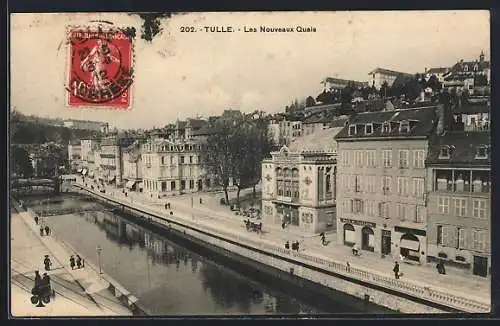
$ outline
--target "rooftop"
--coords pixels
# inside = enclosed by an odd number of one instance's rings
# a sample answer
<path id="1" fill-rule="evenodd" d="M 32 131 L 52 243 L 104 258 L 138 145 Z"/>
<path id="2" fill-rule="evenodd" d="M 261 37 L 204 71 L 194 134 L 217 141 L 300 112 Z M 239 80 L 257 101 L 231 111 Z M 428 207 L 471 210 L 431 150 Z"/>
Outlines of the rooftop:
<path id="1" fill-rule="evenodd" d="M 446 67 L 440 67 L 436 68 L 431 68 L 426 71 L 426 73 L 433 74 L 437 74 L 442 73 L 442 74 L 446 73 L 450 71 L 450 68 Z"/>
<path id="2" fill-rule="evenodd" d="M 444 164 L 448 165 L 452 164 L 483 165 L 491 165 L 491 156 L 488 149 L 487 158 L 482 159 L 476 157 L 478 147 L 484 146 L 489 147 L 491 144 L 491 136 L 490 132 L 471 132 L 456 131 L 452 132 L 448 132 L 437 138 L 434 144 L 429 147 L 429 154 L 425 164 Z M 443 159 L 438 158 L 443 147 L 449 148 L 449 158 Z"/>
<path id="3" fill-rule="evenodd" d="M 350 118 L 347 125 L 334 137 L 338 140 L 344 140 L 365 138 L 378 138 L 382 137 L 386 138 L 397 137 L 426 137 L 430 135 L 434 129 L 437 121 L 437 112 L 438 106 L 414 108 L 394 111 L 370 112 L 360 113 Z M 406 128 L 401 128 L 404 122 L 408 124 Z M 355 131 L 350 133 L 351 126 L 356 126 L 353 131 Z M 371 128 L 367 127 L 369 124 Z"/>
<path id="4" fill-rule="evenodd" d="M 413 74 L 402 72 L 381 68 L 377 68 L 375 69 L 368 74 L 380 73 L 388 75 L 398 76 L 402 75 L 409 76 L 413 76 Z"/>
<path id="5" fill-rule="evenodd" d="M 337 144 L 334 138 L 337 134 L 337 133 L 343 129 L 343 127 L 336 127 L 332 128 L 322 129 L 317 130 L 310 134 L 300 137 L 296 139 L 290 144 L 289 149 L 291 152 L 306 153 L 335 153 L 337 150 Z"/>

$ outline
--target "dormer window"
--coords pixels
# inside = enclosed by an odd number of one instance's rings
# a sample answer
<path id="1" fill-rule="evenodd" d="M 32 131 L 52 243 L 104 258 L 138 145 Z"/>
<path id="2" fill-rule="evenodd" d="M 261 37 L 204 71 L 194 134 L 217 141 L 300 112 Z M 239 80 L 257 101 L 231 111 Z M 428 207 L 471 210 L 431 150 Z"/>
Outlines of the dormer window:
<path id="1" fill-rule="evenodd" d="M 388 122 L 384 122 L 382 126 L 382 129 L 383 133 L 389 133 L 391 129 L 390 127 L 390 123 Z"/>
<path id="2" fill-rule="evenodd" d="M 488 147 L 483 145 L 476 148 L 476 159 L 487 159 L 488 157 Z"/>
<path id="3" fill-rule="evenodd" d="M 401 133 L 408 133 L 410 129 L 410 126 L 409 121 L 408 121 L 405 120 L 400 122 L 399 131 Z"/>
<path id="4" fill-rule="evenodd" d="M 349 135 L 355 135 L 357 130 L 356 125 L 352 124 L 354 125 L 349 125 Z"/>
<path id="5" fill-rule="evenodd" d="M 450 157 L 450 147 L 448 146 L 442 146 L 439 153 L 439 159 L 449 159 Z"/>
<path id="6" fill-rule="evenodd" d="M 468 72 L 468 65 L 465 65 L 464 67 L 464 71 L 467 72 Z"/>
<path id="7" fill-rule="evenodd" d="M 373 124 L 371 123 L 369 123 L 365 125 L 365 134 L 370 135 L 373 133 Z"/>
<path id="8" fill-rule="evenodd" d="M 479 67 L 478 68 L 478 64 L 475 64 L 474 67 L 474 71 L 477 72 Z"/>

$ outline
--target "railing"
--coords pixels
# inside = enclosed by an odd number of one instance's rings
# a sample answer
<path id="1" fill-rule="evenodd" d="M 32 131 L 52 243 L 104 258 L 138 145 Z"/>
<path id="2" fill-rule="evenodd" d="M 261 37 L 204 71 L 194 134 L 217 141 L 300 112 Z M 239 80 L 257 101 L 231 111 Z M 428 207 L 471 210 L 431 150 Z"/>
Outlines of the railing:
<path id="1" fill-rule="evenodd" d="M 189 226 L 202 227 L 204 232 L 209 232 L 222 238 L 226 237 L 227 240 L 236 241 L 241 244 L 253 247 L 277 256 L 290 259 L 290 256 L 299 261 L 318 266 L 326 270 L 334 272 L 338 274 L 353 278 L 388 289 L 409 295 L 415 296 L 439 304 L 444 305 L 467 312 L 489 312 L 491 308 L 491 304 L 458 294 L 451 293 L 451 291 L 440 290 L 405 280 L 397 279 L 372 271 L 368 271 L 358 268 L 352 266 L 347 269 L 345 264 L 323 257 L 302 252 L 297 252 L 264 242 L 252 240 L 246 237 L 242 237 L 237 234 L 223 231 L 187 218 L 182 218 L 182 222 Z M 134 205 L 150 215 L 154 215 L 161 219 L 158 215 L 162 216 L 165 212 L 134 202 Z M 128 203 L 117 198 L 93 192 L 96 195 L 130 207 Z"/>

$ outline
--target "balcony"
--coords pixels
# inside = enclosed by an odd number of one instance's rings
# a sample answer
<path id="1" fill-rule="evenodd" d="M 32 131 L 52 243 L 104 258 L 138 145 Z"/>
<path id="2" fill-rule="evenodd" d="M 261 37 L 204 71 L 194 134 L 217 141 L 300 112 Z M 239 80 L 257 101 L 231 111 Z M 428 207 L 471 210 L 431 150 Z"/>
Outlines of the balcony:
<path id="1" fill-rule="evenodd" d="M 435 170 L 434 189 L 435 191 L 465 193 L 490 193 L 491 189 L 491 184 L 490 171 L 482 170 Z"/>
<path id="2" fill-rule="evenodd" d="M 464 131 L 469 132 L 479 132 L 490 131 L 490 124 L 487 122 L 485 122 L 481 124 L 469 124 L 464 126 Z"/>
<path id="3" fill-rule="evenodd" d="M 280 196 L 276 196 L 276 201 L 282 202 L 285 203 L 298 203 L 299 201 L 299 197 L 294 197 Z"/>

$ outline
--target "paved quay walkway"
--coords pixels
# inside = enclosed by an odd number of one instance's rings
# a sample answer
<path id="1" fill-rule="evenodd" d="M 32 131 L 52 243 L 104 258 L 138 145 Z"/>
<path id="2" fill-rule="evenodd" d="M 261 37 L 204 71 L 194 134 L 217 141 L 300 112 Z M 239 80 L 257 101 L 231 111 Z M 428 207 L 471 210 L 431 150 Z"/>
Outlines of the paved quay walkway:
<path id="1" fill-rule="evenodd" d="M 121 189 L 107 186 L 106 194 L 118 199 L 153 209 L 160 214 L 167 216 L 168 211 L 164 207 L 165 203 L 169 202 L 175 217 L 180 217 L 213 228 L 260 242 L 272 244 L 284 248 L 284 242 L 298 240 L 301 244 L 301 252 L 316 255 L 344 263 L 349 262 L 351 268 L 357 268 L 394 278 L 392 270 L 395 260 L 390 257 L 383 258 L 378 254 L 363 251 L 360 257 L 351 256 L 351 248 L 336 244 L 336 233 L 331 233 L 327 235 L 328 246 L 323 246 L 319 236 L 301 233 L 289 228 L 282 230 L 280 225 L 263 225 L 262 235 L 246 231 L 243 221 L 245 217 L 236 215 L 225 206 L 219 205 L 220 194 L 195 194 L 192 201 L 190 196 L 178 196 L 161 199 L 156 199 L 144 194 L 135 192 L 129 192 L 126 198 Z M 490 278 L 483 278 L 470 275 L 470 272 L 451 267 L 447 267 L 447 275 L 439 275 L 432 264 L 422 266 L 400 263 L 401 279 L 410 281 L 421 286 L 452 294 L 460 297 L 464 297 L 488 304 L 491 300 L 490 291 Z M 203 200 L 201 205 L 199 201 L 201 196 Z"/>
<path id="2" fill-rule="evenodd" d="M 68 259 L 70 254 L 67 249 L 56 240 L 53 235 L 41 237 L 38 232 L 39 227 L 35 222 L 32 215 L 19 207 L 13 207 L 11 217 L 11 316 L 16 317 L 56 317 L 79 316 L 129 316 L 133 313 L 120 303 L 118 299 L 108 290 L 108 285 L 99 275 L 89 268 L 71 270 Z M 51 279 L 51 285 L 56 294 L 45 307 L 37 307 L 31 303 L 31 290 L 34 284 L 34 271 L 38 270 L 41 275 L 46 272 L 43 265 L 43 257 L 48 254 L 52 262 L 51 270 L 47 272 Z"/>

